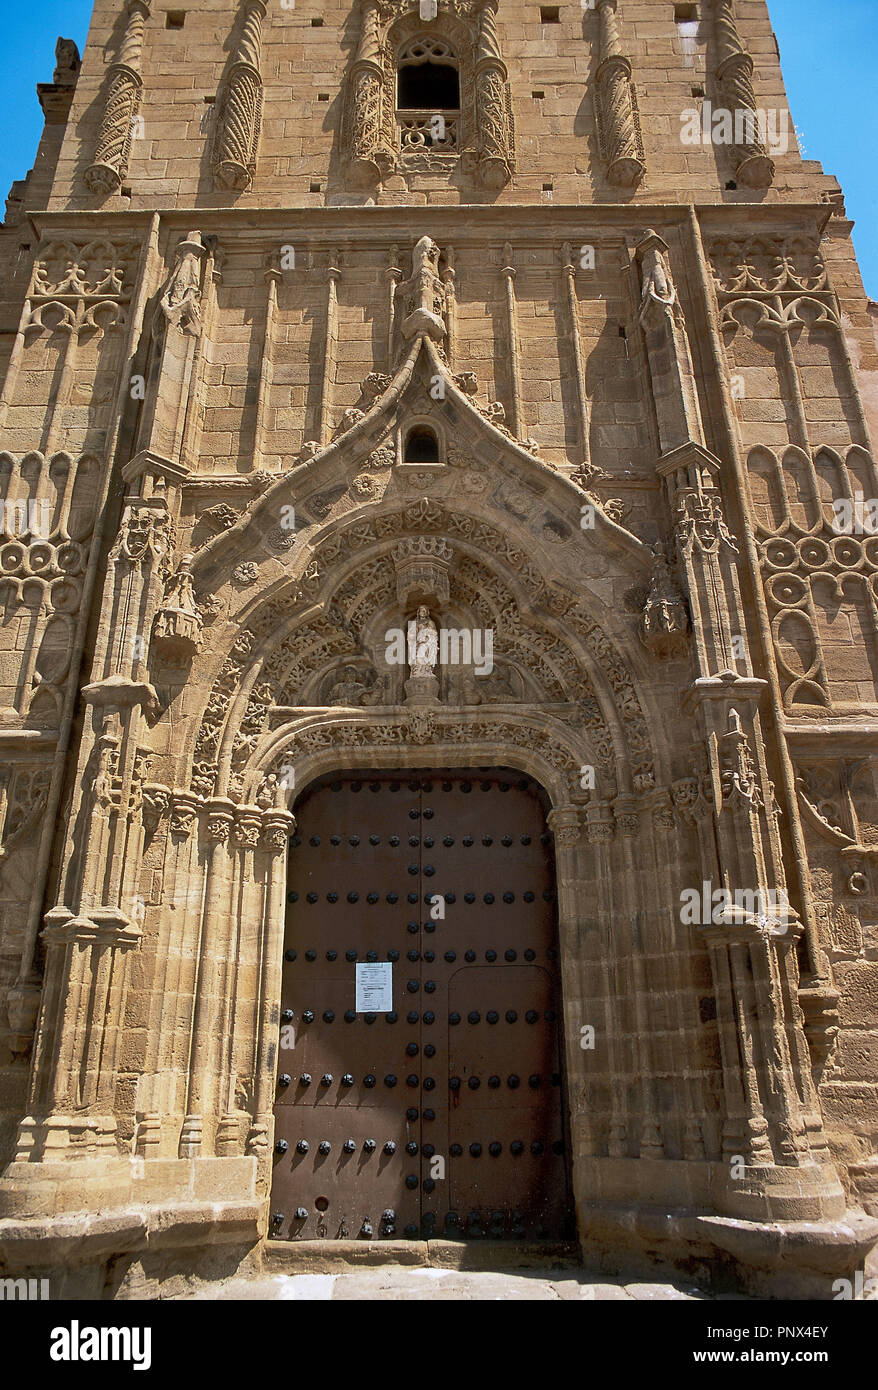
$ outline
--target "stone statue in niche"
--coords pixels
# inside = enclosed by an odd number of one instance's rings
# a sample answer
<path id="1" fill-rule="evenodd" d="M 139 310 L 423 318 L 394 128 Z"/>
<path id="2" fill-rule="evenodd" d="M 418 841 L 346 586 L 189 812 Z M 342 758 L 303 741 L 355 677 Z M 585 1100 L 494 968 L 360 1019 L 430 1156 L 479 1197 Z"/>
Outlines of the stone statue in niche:
<path id="1" fill-rule="evenodd" d="M 411 338 L 419 334 L 424 334 L 441 344 L 446 335 L 446 326 L 442 317 L 445 301 L 445 288 L 438 274 L 439 246 L 427 235 L 420 237 L 414 248 L 412 259 L 412 274 L 410 279 L 401 289 L 413 308 L 402 324 L 404 337 Z"/>
<path id="2" fill-rule="evenodd" d="M 200 328 L 201 266 L 205 253 L 205 249 L 200 231 L 191 231 L 177 247 L 175 264 L 161 297 L 160 306 L 168 322 L 186 331 L 196 331 Z"/>
<path id="3" fill-rule="evenodd" d="M 640 319 L 645 322 L 655 313 L 667 315 L 677 322 L 681 321 L 681 313 L 665 245 L 655 233 L 650 230 L 645 240 L 645 248 L 641 254 L 642 288 Z"/>
<path id="4" fill-rule="evenodd" d="M 158 610 L 154 621 L 152 643 L 154 651 L 165 659 L 182 661 L 192 657 L 201 649 L 203 620 L 196 604 L 191 573 L 192 554 L 183 558 L 177 571 L 167 581 L 162 605 Z"/>
<path id="5" fill-rule="evenodd" d="M 372 678 L 369 684 L 362 678 L 363 674 L 352 665 L 348 665 L 336 674 L 340 676 L 331 686 L 328 695 L 328 703 L 332 706 L 368 706 L 380 704 L 384 700 L 387 681 L 386 676 L 376 677 L 374 671 L 370 673 Z"/>
<path id="6" fill-rule="evenodd" d="M 674 579 L 667 558 L 664 545 L 659 539 L 653 547 L 653 572 L 639 627 L 640 640 L 660 661 L 684 654 L 688 648 L 689 619 L 684 598 Z"/>
<path id="7" fill-rule="evenodd" d="M 438 657 L 438 630 L 425 605 L 421 605 L 418 609 L 414 623 L 414 641 L 410 661 L 410 672 L 413 677 L 426 677 L 434 675 Z"/>
<path id="8" fill-rule="evenodd" d="M 419 605 L 415 618 L 409 622 L 407 635 L 410 676 L 405 683 L 406 704 L 438 704 L 439 683 L 435 673 L 439 655 L 439 631 L 426 605 Z"/>

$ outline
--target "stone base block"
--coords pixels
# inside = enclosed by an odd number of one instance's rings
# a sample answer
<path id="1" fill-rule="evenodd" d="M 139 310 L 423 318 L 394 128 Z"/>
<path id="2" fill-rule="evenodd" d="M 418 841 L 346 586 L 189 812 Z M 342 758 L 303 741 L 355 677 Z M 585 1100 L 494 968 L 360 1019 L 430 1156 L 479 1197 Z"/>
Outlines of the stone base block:
<path id="1" fill-rule="evenodd" d="M 829 1221 L 844 1217 L 848 1204 L 835 1169 L 817 1164 L 746 1166 L 732 1179 L 729 1163 L 696 1160 L 608 1157 L 579 1154 L 574 1169 L 578 1196 L 584 1201 L 634 1206 L 638 1203 L 668 1209 L 702 1209 L 748 1221 Z"/>
<path id="2" fill-rule="evenodd" d="M 809 1300 L 832 1300 L 837 1296 L 832 1284 L 840 1278 L 853 1282 L 858 1271 L 864 1271 L 869 1253 L 878 1241 L 878 1221 L 858 1211 L 848 1211 L 841 1220 L 817 1222 L 770 1222 L 750 1221 L 683 1210 L 676 1211 L 632 1205 L 582 1204 L 578 1210 L 584 1264 L 606 1274 L 656 1277 L 658 1273 L 684 1276 L 701 1286 L 745 1293 L 758 1298 Z"/>
<path id="3" fill-rule="evenodd" d="M 0 1271 L 13 1275 L 48 1277 L 53 1298 L 90 1298 L 140 1296 L 124 1292 L 133 1269 L 135 1287 L 143 1287 L 146 1269 L 151 1269 L 149 1297 L 159 1296 L 164 1279 L 178 1272 L 184 1280 L 200 1264 L 217 1265 L 225 1278 L 258 1243 L 265 1217 L 265 1202 L 255 1195 L 256 1160 L 251 1157 L 153 1160 L 114 1158 L 78 1162 L 12 1163 L 0 1181 Z"/>

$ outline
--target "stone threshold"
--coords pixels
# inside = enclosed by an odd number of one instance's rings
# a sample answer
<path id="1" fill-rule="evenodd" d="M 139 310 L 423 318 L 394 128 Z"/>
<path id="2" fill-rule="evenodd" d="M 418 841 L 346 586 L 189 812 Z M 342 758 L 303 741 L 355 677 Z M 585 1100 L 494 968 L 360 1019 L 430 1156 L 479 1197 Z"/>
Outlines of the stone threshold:
<path id="1" fill-rule="evenodd" d="M 505 1241 L 397 1240 L 321 1239 L 305 1241 L 281 1241 L 272 1239 L 265 1242 L 262 1252 L 263 1274 L 332 1273 L 358 1266 L 414 1266 L 461 1270 L 493 1271 L 503 1269 L 555 1269 L 582 1268 L 580 1247 L 574 1242 L 521 1242 Z"/>

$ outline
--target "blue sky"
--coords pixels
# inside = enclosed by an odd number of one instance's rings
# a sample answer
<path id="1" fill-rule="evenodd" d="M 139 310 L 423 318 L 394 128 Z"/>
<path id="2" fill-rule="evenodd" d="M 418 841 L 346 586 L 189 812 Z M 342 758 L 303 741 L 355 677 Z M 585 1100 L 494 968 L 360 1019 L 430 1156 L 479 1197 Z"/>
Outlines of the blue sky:
<path id="1" fill-rule="evenodd" d="M 827 172 L 837 175 L 845 192 L 848 214 L 856 223 L 854 239 L 867 291 L 878 299 L 878 199 L 876 195 L 874 150 L 878 147 L 878 120 L 874 98 L 874 66 L 878 33 L 878 0 L 768 0 L 778 39 L 793 119 L 808 158 L 820 160 Z M 33 88 L 38 81 L 51 81 L 55 38 L 60 34 L 73 38 L 84 48 L 92 0 L 37 0 L 29 5 L 5 2 L 0 67 L 5 98 L 0 164 L 0 207 L 12 180 L 22 177 L 32 165 L 43 121 Z"/>

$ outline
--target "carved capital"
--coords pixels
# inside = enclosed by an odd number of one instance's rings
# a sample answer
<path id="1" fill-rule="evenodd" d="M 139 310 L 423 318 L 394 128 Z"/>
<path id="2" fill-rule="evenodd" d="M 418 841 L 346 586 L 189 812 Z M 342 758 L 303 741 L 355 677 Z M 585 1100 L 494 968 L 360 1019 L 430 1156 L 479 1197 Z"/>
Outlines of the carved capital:
<path id="1" fill-rule="evenodd" d="M 554 836 L 557 845 L 562 848 L 574 848 L 580 843 L 582 830 L 580 809 L 572 804 L 555 808 L 550 811 L 547 818 L 547 823 Z"/>
<path id="2" fill-rule="evenodd" d="M 184 790 L 177 789 L 173 792 L 170 815 L 170 830 L 173 835 L 186 836 L 190 833 L 201 802 L 199 798 Z"/>
<path id="3" fill-rule="evenodd" d="M 207 804 L 207 816 L 205 826 L 205 830 L 208 840 L 216 844 L 227 843 L 234 816 L 235 808 L 234 803 L 225 798 L 216 797 L 209 800 Z"/>
<path id="4" fill-rule="evenodd" d="M 586 816 L 587 820 L 586 831 L 588 842 L 594 844 L 608 844 L 613 840 L 615 833 L 615 824 L 611 805 L 606 802 L 593 802 L 586 807 Z"/>
<path id="5" fill-rule="evenodd" d="M 638 833 L 640 825 L 639 812 L 634 798 L 630 796 L 620 796 L 613 801 L 612 806 L 616 825 L 620 833 L 626 837 L 632 837 Z"/>
<path id="6" fill-rule="evenodd" d="M 161 819 L 166 818 L 170 813 L 172 801 L 172 794 L 169 788 L 160 784 L 145 783 L 142 788 L 142 817 L 145 828 L 151 832 L 155 831 Z"/>
<path id="7" fill-rule="evenodd" d="M 265 850 L 272 855 L 280 854 L 286 849 L 287 841 L 295 826 L 295 818 L 291 813 L 275 808 L 266 812 L 264 818 L 262 843 Z"/>
<path id="8" fill-rule="evenodd" d="M 258 845 L 263 824 L 263 813 L 258 806 L 245 805 L 238 807 L 235 814 L 234 833 L 235 843 L 242 848 L 251 848 L 255 849 Z"/>

